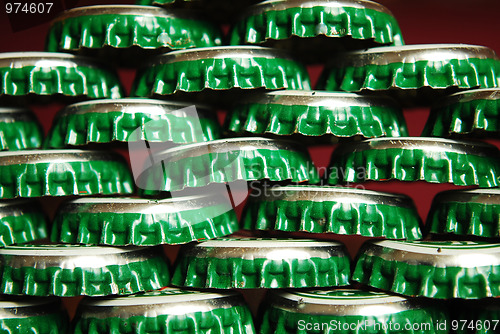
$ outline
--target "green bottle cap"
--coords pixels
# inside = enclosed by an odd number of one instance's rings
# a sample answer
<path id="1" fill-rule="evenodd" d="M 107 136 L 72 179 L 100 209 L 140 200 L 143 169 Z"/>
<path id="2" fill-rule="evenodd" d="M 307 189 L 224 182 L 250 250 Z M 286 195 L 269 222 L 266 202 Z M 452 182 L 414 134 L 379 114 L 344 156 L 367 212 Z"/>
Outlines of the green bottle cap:
<path id="1" fill-rule="evenodd" d="M 307 152 L 300 144 L 280 140 L 256 137 L 234 138 L 184 145 L 158 153 L 155 158 L 156 162 L 139 177 L 138 186 L 144 190 L 144 194 L 148 195 L 157 191 L 176 191 L 191 187 L 203 187 L 213 183 L 223 183 L 241 180 L 251 181 L 260 180 L 304 182 L 308 181 L 312 183 L 319 182 L 318 172 Z"/>
<path id="2" fill-rule="evenodd" d="M 18 334 L 31 333 L 47 334 L 56 333 L 67 333 L 69 328 L 69 320 L 67 312 L 63 308 L 60 299 L 55 297 L 42 298 L 26 297 L 21 298 L 10 296 L 2 296 L 0 299 L 0 327 L 4 333 Z"/>
<path id="3" fill-rule="evenodd" d="M 310 89 L 309 76 L 304 66 L 290 58 L 287 54 L 280 50 L 255 46 L 226 46 L 218 47 L 191 49 L 171 52 L 155 57 L 137 73 L 132 90 L 132 96 L 144 97 L 167 96 L 190 100 L 205 101 L 210 104 L 225 105 L 240 101 L 243 96 L 247 96 L 248 91 L 262 90 L 299 89 Z"/>
<path id="4" fill-rule="evenodd" d="M 220 137 L 220 128 L 215 112 L 207 107 L 194 106 L 189 103 L 173 102 L 145 99 L 105 99 L 76 103 L 65 108 L 57 114 L 47 141 L 48 146 L 54 148 L 60 148 L 70 145 L 86 145 L 92 143 L 127 142 L 133 141 L 166 142 L 181 144 L 213 140 Z"/>
<path id="5" fill-rule="evenodd" d="M 188 245 L 180 251 L 172 281 L 174 285 L 187 287 L 225 289 L 236 288 L 293 288 L 326 287 L 349 285 L 350 261 L 343 244 L 336 242 L 323 242 L 305 239 L 226 239 L 212 240 L 197 244 Z"/>
<path id="6" fill-rule="evenodd" d="M 417 333 L 448 334 L 447 327 L 448 314 L 440 308 L 427 302 L 375 292 L 352 289 L 337 289 L 339 290 L 280 291 L 270 290 L 264 304 L 264 314 L 260 332 L 262 334 L 281 333 L 285 334 L 326 333 L 365 333 L 378 334 L 401 333 Z"/>
<path id="7" fill-rule="evenodd" d="M 12 151 L 38 148 L 42 145 L 43 137 L 43 131 L 34 113 L 27 109 L 19 108 L 12 108 L 0 107 L 0 151 Z"/>
<path id="8" fill-rule="evenodd" d="M 48 219 L 37 202 L 29 200 L 4 200 L 0 202 L 0 246 L 25 243 L 36 240 L 46 238 L 48 234 L 47 229 Z"/>
<path id="9" fill-rule="evenodd" d="M 11 295 L 47 296 L 52 295 L 67 297 L 83 295 L 94 296 L 123 295 L 146 291 L 159 289 L 169 284 L 169 276 L 168 260 L 164 255 L 161 247 L 135 247 L 131 246 L 126 248 L 76 245 L 28 245 L 10 246 L 0 249 L 0 262 L 1 278 L 0 293 Z"/>
<path id="10" fill-rule="evenodd" d="M 40 52 L 19 52 L 15 53 L 0 53 L 0 96 L 1 100 L 10 99 L 19 99 L 24 101 L 26 97 L 61 96 L 68 98 L 88 98 L 92 99 L 103 98 L 119 98 L 124 95 L 123 90 L 116 72 L 107 67 L 105 63 L 78 56 L 62 53 Z"/>
<path id="11" fill-rule="evenodd" d="M 74 8 L 66 11 L 53 20 L 47 36 L 46 50 L 53 52 L 77 52 L 107 58 L 114 61 L 123 61 L 129 65 L 137 65 L 139 59 L 170 51 L 189 48 L 218 46 L 222 44 L 222 34 L 219 28 L 209 22 L 186 16 L 181 13 L 156 7 L 131 5 L 98 5 Z"/>
<path id="12" fill-rule="evenodd" d="M 245 229 L 268 230 L 276 230 L 290 232 L 333 233 L 347 235 L 360 235 L 368 237 L 383 237 L 391 239 L 406 239 L 413 240 L 422 238 L 418 213 L 411 198 L 404 195 L 349 188 L 318 186 L 298 186 L 294 185 L 259 189 L 250 195 L 247 205 L 242 217 L 242 223 Z"/>
<path id="13" fill-rule="evenodd" d="M 420 137 L 408 137 L 404 138 L 379 138 L 345 144 L 334 151 L 331 159 L 328 182 L 333 185 L 342 182 L 362 182 L 367 180 L 382 181 L 394 179 L 405 181 L 424 181 L 432 183 L 451 183 L 462 186 L 496 187 L 500 185 L 500 155 L 498 149 L 492 145 L 479 142 Z"/>
<path id="14" fill-rule="evenodd" d="M 440 193 L 434 198 L 427 220 L 426 226 L 431 234 L 441 234 L 484 237 L 491 238 L 500 238 L 500 189 L 474 189 L 476 190 L 458 191 L 448 191 Z"/>
<path id="15" fill-rule="evenodd" d="M 316 137 L 326 135 L 339 138 L 348 137 L 360 137 L 369 138 L 385 136 L 396 137 L 408 135 L 407 127 L 400 107 L 393 101 L 387 98 L 371 96 L 365 96 L 349 93 L 336 93 L 317 91 L 284 90 L 254 96 L 237 105 L 226 119 L 225 130 L 240 133 L 247 132 L 257 134 L 269 133 L 279 135 L 290 135 L 297 134 Z"/>
<path id="16" fill-rule="evenodd" d="M 428 45 L 412 45 L 393 47 L 381 47 L 341 54 L 334 58 L 323 74 L 317 89 L 325 89 L 330 91 L 373 92 L 390 95 L 397 98 L 402 103 L 406 105 L 426 104 L 434 102 L 440 97 L 461 89 L 484 88 L 493 88 L 499 86 L 500 68 L 500 62 L 494 51 L 486 47 L 461 44 L 432 44 Z"/>
<path id="17" fill-rule="evenodd" d="M 498 272 L 500 272 L 500 244 L 491 244 L 480 242 L 452 242 L 380 241 L 374 242 L 368 241 L 358 255 L 357 263 L 352 276 L 352 280 L 383 290 L 409 296 L 418 296 L 443 299 L 455 298 L 474 299 L 489 297 L 500 297 L 500 286 L 498 282 Z"/>
<path id="18" fill-rule="evenodd" d="M 244 11 L 243 18 L 236 23 L 230 34 L 230 44 L 234 45 L 249 44 L 255 44 L 288 49 L 293 54 L 309 62 L 323 62 L 331 58 L 332 54 L 341 50 L 355 50 L 384 45 L 404 45 L 400 28 L 395 18 L 387 8 L 375 2 L 362 0 L 317 0 L 313 1 L 305 0 L 269 0 L 255 4 Z"/>
<path id="19" fill-rule="evenodd" d="M 26 150 L 28 151 L 0 152 L 0 198 L 4 199 L 20 197 L 56 196 L 110 194 L 128 194 L 133 192 L 134 186 L 132 176 L 124 159 L 118 154 L 111 152 L 85 150 Z"/>
<path id="20" fill-rule="evenodd" d="M 207 240 L 232 234 L 238 230 L 238 223 L 236 214 L 227 195 L 210 193 L 202 195 L 188 196 L 157 200 L 151 200 L 135 198 L 84 198 L 66 202 L 60 207 L 55 219 L 52 232 L 52 241 L 56 242 L 90 244 L 100 244 L 118 246 L 128 245 L 147 246 L 162 244 L 181 244 L 193 241 Z"/>
<path id="21" fill-rule="evenodd" d="M 433 107 L 423 131 L 423 136 L 449 137 L 451 136 L 465 135 L 498 137 L 500 133 L 500 122 L 498 121 L 500 117 L 500 89 L 479 89 L 456 93 L 445 98 Z"/>
<path id="22" fill-rule="evenodd" d="M 204 333 L 217 333 L 254 334 L 255 331 L 251 313 L 244 301 L 239 294 L 190 291 L 171 288 L 166 288 L 159 291 L 120 297 L 88 298 L 79 303 L 74 334 L 120 333 L 172 333 L 181 334 Z"/>

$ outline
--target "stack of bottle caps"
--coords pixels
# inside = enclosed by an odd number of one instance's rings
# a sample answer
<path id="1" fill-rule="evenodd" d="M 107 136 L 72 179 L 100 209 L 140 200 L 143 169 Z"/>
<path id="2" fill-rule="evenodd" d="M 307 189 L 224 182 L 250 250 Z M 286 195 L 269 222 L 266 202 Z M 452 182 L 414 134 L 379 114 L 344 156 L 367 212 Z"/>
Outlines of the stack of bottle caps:
<path id="1" fill-rule="evenodd" d="M 489 189 L 500 186 L 500 154 L 494 145 L 456 137 L 498 134 L 500 59 L 487 47 L 467 45 L 405 45 L 397 21 L 385 7 L 367 0 L 295 0 L 241 1 L 235 7 L 219 0 L 139 0 L 137 5 L 100 5 L 66 10 L 49 25 L 45 52 L 0 53 L 0 199 L 1 324 L 15 332 L 67 332 L 69 323 L 57 297 L 84 296 L 70 330 L 76 333 L 267 333 L 355 332 L 360 333 L 448 333 L 450 321 L 499 319 L 500 306 L 492 300 L 479 305 L 467 299 L 500 297 L 500 247 L 499 192 Z M 352 183 L 387 180 L 420 181 L 480 187 L 476 190 L 452 191 L 437 195 L 424 230 L 410 196 L 348 187 Z M 24 106 L 58 100 L 68 104 L 56 116 L 46 140 L 36 119 Z M 403 106 L 434 105 L 422 137 L 409 137 L 402 110 Z M 337 144 L 327 171 L 321 176 L 304 145 Z M 343 243 L 323 239 L 324 234 L 376 238 L 362 247 L 353 266 Z M 269 289 L 256 323 L 243 297 L 233 289 Z M 73 196 L 60 205 L 50 225 L 36 197 Z M 138 68 L 129 98 L 125 94 L 112 65 Z M 318 88 L 313 92 L 305 64 L 326 63 Z M 235 18 L 226 41 L 217 23 Z M 167 257 L 174 258 L 170 245 L 182 245 L 171 271 Z M 128 148 L 130 166 L 113 148 Z M 216 109 L 228 110 L 223 127 L 218 122 Z M 239 223 L 234 208 L 248 199 Z M 241 227 L 251 233 L 233 236 Z M 442 301 L 463 298 L 458 305 Z M 311 239 L 304 239 L 296 232 L 307 232 Z M 256 297 L 251 293 L 244 293 L 248 301 Z"/>

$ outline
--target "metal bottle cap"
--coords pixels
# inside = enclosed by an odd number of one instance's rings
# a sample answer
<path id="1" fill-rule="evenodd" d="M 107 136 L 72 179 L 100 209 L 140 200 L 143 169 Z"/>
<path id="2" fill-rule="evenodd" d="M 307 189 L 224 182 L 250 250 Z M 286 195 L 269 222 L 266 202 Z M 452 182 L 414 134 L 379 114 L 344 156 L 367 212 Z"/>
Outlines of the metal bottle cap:
<path id="1" fill-rule="evenodd" d="M 86 145 L 90 143 L 127 142 L 133 141 L 168 142 L 182 144 L 218 139 L 220 135 L 220 127 L 217 121 L 215 112 L 206 106 L 195 106 L 191 103 L 142 99 L 126 98 L 128 99 L 110 99 L 89 101 L 73 104 L 63 109 L 57 114 L 47 140 L 49 147 L 60 148 L 70 145 Z"/>
<path id="2" fill-rule="evenodd" d="M 239 103 L 228 115 L 225 126 L 226 130 L 238 133 L 249 132 L 255 134 L 262 134 L 269 133 L 279 135 L 290 135 L 297 134 L 316 137 L 327 135 L 337 138 L 352 137 L 361 137 L 368 138 L 385 136 L 396 137 L 408 135 L 407 127 L 400 107 L 391 99 L 382 97 L 366 96 L 350 93 L 336 93 L 320 91 L 287 90 L 255 95 Z"/>
<path id="3" fill-rule="evenodd" d="M 222 34 L 219 28 L 209 22 L 198 19 L 193 15 L 188 16 L 178 11 L 167 10 L 156 7 L 133 5 L 98 5 L 75 8 L 65 11 L 52 21 L 48 34 L 46 46 L 47 51 L 77 52 L 95 56 L 104 57 L 115 62 L 121 62 L 127 65 L 137 66 L 138 60 L 168 51 L 188 48 L 217 46 L 222 44 Z"/>
<path id="4" fill-rule="evenodd" d="M 264 314 L 260 332 L 264 334 L 271 333 L 314 332 L 357 333 L 386 333 L 403 332 L 409 326 L 421 326 L 425 324 L 425 333 L 439 333 L 444 334 L 449 332 L 438 328 L 439 324 L 446 326 L 447 314 L 437 307 L 425 302 L 382 293 L 352 289 L 340 289 L 336 290 L 330 290 L 282 291 L 270 290 L 266 301 Z"/>
<path id="5" fill-rule="evenodd" d="M 378 138 L 343 144 L 333 152 L 328 178 L 329 184 L 336 184 L 340 182 L 361 182 L 367 180 L 380 181 L 394 179 L 405 181 L 416 181 L 421 180 L 433 183 L 451 183 L 462 186 L 477 185 L 481 187 L 497 187 L 500 173 L 500 155 L 498 150 L 495 146 L 485 143 L 421 137 Z"/>
<path id="6" fill-rule="evenodd" d="M 404 195 L 387 193 L 351 188 L 320 186 L 308 186 L 293 185 L 259 189 L 260 197 L 257 192 L 251 194 L 242 218 L 243 228 L 262 230 L 277 230 L 291 232 L 330 233 L 350 235 L 360 235 L 370 237 L 383 237 L 393 239 L 406 239 L 413 240 L 423 238 L 420 228 L 421 222 L 417 211 L 412 199 Z"/>
<path id="7" fill-rule="evenodd" d="M 491 88 L 487 89 L 480 89 L 470 90 L 453 94 L 444 98 L 434 105 L 428 119 L 423 131 L 422 136 L 427 136 L 446 137 L 468 135 L 487 137 L 485 136 L 498 137 L 500 130 L 500 125 L 498 121 L 500 114 L 500 88 Z"/>
<path id="8" fill-rule="evenodd" d="M 29 200 L 5 200 L 0 202 L 0 246 L 25 243 L 36 240 L 46 238 L 48 235 L 47 229 L 48 219 L 37 202 Z"/>
<path id="9" fill-rule="evenodd" d="M 132 193 L 134 186 L 131 174 L 124 159 L 118 154 L 111 152 L 85 150 L 26 150 L 28 151 L 0 152 L 0 198 L 53 196 L 112 194 L 127 194 Z"/>
<path id="10" fill-rule="evenodd" d="M 27 109 L 19 108 L 14 108 L 0 107 L 0 151 L 7 150 L 13 151 L 18 150 L 33 149 L 38 148 L 42 145 L 43 137 L 42 129 L 34 113 Z"/>
<path id="11" fill-rule="evenodd" d="M 448 191 L 437 194 L 433 201 L 427 220 L 426 226 L 431 234 L 444 234 L 474 236 L 492 238 L 496 238 L 500 237 L 500 220 L 498 219 L 500 211 L 500 189 L 474 189 L 476 190 L 454 191 Z"/>
<path id="12" fill-rule="evenodd" d="M 149 190 L 174 191 L 181 190 L 188 187 L 202 187 L 214 183 L 223 183 L 241 180 L 251 181 L 260 180 L 304 182 L 308 181 L 312 183 L 319 181 L 318 173 L 307 152 L 301 145 L 294 142 L 257 137 L 247 137 L 216 140 L 202 143 L 189 144 L 159 152 L 154 159 L 156 163 L 139 178 L 139 187 L 146 190 L 145 194 Z"/>
<path id="13" fill-rule="evenodd" d="M 138 333 L 150 333 L 147 329 L 153 326 L 163 332 L 169 332 L 174 326 L 177 333 L 192 333 L 193 326 L 198 331 L 208 332 L 244 334 L 249 333 L 255 333 L 252 317 L 250 311 L 240 296 L 234 293 L 220 293 L 191 291 L 172 288 L 166 288 L 162 290 L 127 296 L 85 299 L 79 305 L 78 317 L 75 321 L 75 333 L 86 333 L 93 328 L 106 328 L 106 332 L 123 333 L 123 327 L 134 327 Z"/>
<path id="14" fill-rule="evenodd" d="M 10 246 L 0 249 L 0 257 L 2 276 L 0 292 L 4 294 L 17 295 L 47 296 L 51 295 L 62 296 L 76 296 L 80 295 L 103 296 L 116 294 L 121 295 L 157 289 L 168 285 L 170 277 L 167 260 L 161 248 L 157 247 L 140 248 L 131 246 L 126 248 L 76 245 L 23 245 L 19 246 Z"/>
<path id="15" fill-rule="evenodd" d="M 369 1 L 339 0 L 335 1 L 315 0 L 268 0 L 256 4 L 243 11 L 243 17 L 236 22 L 230 35 L 230 41 L 231 45 L 252 44 L 271 46 L 288 49 L 292 53 L 309 62 L 325 61 L 335 52 L 349 50 L 355 50 L 384 45 L 400 45 L 404 43 L 398 23 L 390 11 L 382 5 Z"/>
<path id="16" fill-rule="evenodd" d="M 458 242 L 379 241 L 375 242 L 367 242 L 359 253 L 355 269 L 352 276 L 352 280 L 384 290 L 404 295 L 444 299 L 455 298 L 475 299 L 500 296 L 500 287 L 496 282 L 494 273 L 500 270 L 500 244 L 491 244 L 480 242 Z"/>
<path id="17" fill-rule="evenodd" d="M 217 239 L 193 245 L 189 245 L 180 252 L 180 256 L 171 282 L 177 286 L 224 289 L 235 288 L 286 288 L 323 287 L 347 285 L 350 268 L 349 259 L 343 244 L 335 242 L 323 242 L 306 239 Z"/>
<path id="18" fill-rule="evenodd" d="M 425 44 L 375 48 L 341 54 L 331 60 L 330 64 L 324 72 L 318 88 L 335 91 L 341 90 L 355 92 L 376 92 L 393 96 L 406 105 L 427 104 L 434 103 L 441 97 L 462 89 L 487 88 L 499 87 L 500 62 L 494 51 L 486 47 L 463 44 Z"/>
<path id="19" fill-rule="evenodd" d="M 285 89 L 310 89 L 309 76 L 304 66 L 290 58 L 286 53 L 280 50 L 255 46 L 224 46 L 222 47 L 200 48 L 174 51 L 155 57 L 139 71 L 135 79 L 132 91 L 132 96 L 146 97 L 161 96 L 166 96 L 188 100 L 203 101 L 209 104 L 222 105 L 227 106 L 239 101 L 251 91 L 267 91 Z"/>
<path id="20" fill-rule="evenodd" d="M 14 99 L 23 100 L 29 97 L 42 96 L 61 96 L 72 99 L 93 98 L 120 98 L 124 93 L 117 74 L 104 63 L 84 57 L 71 55 L 66 53 L 38 52 L 15 52 L 10 53 L 0 53 L 0 71 L 1 75 L 0 88 L 0 99 Z"/>
<path id="21" fill-rule="evenodd" d="M 187 196 L 158 200 L 151 200 L 135 198 L 83 198 L 64 203 L 59 209 L 53 225 L 52 236 L 52 241 L 57 242 L 91 244 L 101 244 L 117 246 L 129 245 L 146 246 L 162 244 L 180 244 L 198 240 L 207 240 L 231 234 L 238 230 L 238 222 L 228 194 L 210 192 L 206 194 Z"/>

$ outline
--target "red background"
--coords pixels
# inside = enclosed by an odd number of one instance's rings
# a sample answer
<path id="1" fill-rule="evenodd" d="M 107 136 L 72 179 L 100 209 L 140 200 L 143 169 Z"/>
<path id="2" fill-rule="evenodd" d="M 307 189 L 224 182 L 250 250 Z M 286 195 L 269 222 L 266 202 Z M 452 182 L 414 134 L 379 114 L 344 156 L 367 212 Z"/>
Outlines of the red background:
<path id="1" fill-rule="evenodd" d="M 417 1 L 399 0 L 380 0 L 380 2 L 390 9 L 399 21 L 406 44 L 435 43 L 463 43 L 487 46 L 500 53 L 500 39 L 498 35 L 500 31 L 500 1 L 496 0 L 421 0 Z M 45 37 L 48 27 L 48 23 L 38 24 L 30 28 L 14 32 L 5 11 L 4 2 L 0 10 L 0 52 L 23 51 L 43 51 Z M 432 200 L 436 193 L 444 190 L 457 188 L 451 185 L 429 184 L 421 182 L 408 183 L 398 182 L 370 182 L 363 185 L 368 189 L 405 193 L 413 198 L 424 222 Z M 405 116 L 411 136 L 419 136 L 426 120 L 429 110 L 425 108 L 410 110 L 405 110 Z M 52 104 L 44 106 L 32 106 L 44 127 L 45 131 L 49 129 L 53 116 L 64 105 L 56 104 Z M 318 167 L 325 167 L 329 161 L 333 146 L 320 146 L 309 149 L 314 161 Z M 134 75 L 134 70 L 120 70 L 120 76 L 125 87 L 129 92 Z M 322 67 L 317 65 L 308 67 L 314 86 Z M 348 244 L 350 252 L 354 254 L 363 238 L 350 238 Z M 85 0 L 76 1 L 72 0 L 78 6 L 97 4 L 103 4 L 104 2 Z M 104 3 L 133 3 L 129 0 L 118 1 L 112 0 Z M 498 146 L 499 141 L 488 140 Z"/>

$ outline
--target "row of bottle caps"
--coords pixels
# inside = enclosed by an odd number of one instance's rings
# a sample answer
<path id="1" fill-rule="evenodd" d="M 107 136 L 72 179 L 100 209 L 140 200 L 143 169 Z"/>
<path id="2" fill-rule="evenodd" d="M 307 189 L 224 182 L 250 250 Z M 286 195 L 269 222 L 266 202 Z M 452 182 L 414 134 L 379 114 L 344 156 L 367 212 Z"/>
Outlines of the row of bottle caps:
<path id="1" fill-rule="evenodd" d="M 492 308 L 489 302 L 478 305 L 463 305 L 456 301 L 452 303 L 415 299 L 353 289 L 295 291 L 283 290 L 270 290 L 261 306 L 261 314 L 255 323 L 249 310 L 240 296 L 234 292 L 204 292 L 167 288 L 159 291 L 125 297 L 84 299 L 80 304 L 77 314 L 72 324 L 70 333 L 127 333 L 132 329 L 136 333 L 146 333 L 157 332 L 159 328 L 164 328 L 166 332 L 186 333 L 207 332 L 246 334 L 263 333 L 296 333 L 333 332 L 338 333 L 367 332 L 371 333 L 418 332 L 437 334 L 457 333 L 462 334 L 474 332 L 483 333 L 496 332 L 498 325 L 498 308 Z M 0 301 L 0 312 L 11 317 L 1 320 L 2 328 L 15 330 L 16 326 L 31 327 L 35 332 L 68 333 L 68 320 L 57 299 L 42 300 L 25 299 L 21 302 L 14 300 Z"/>

